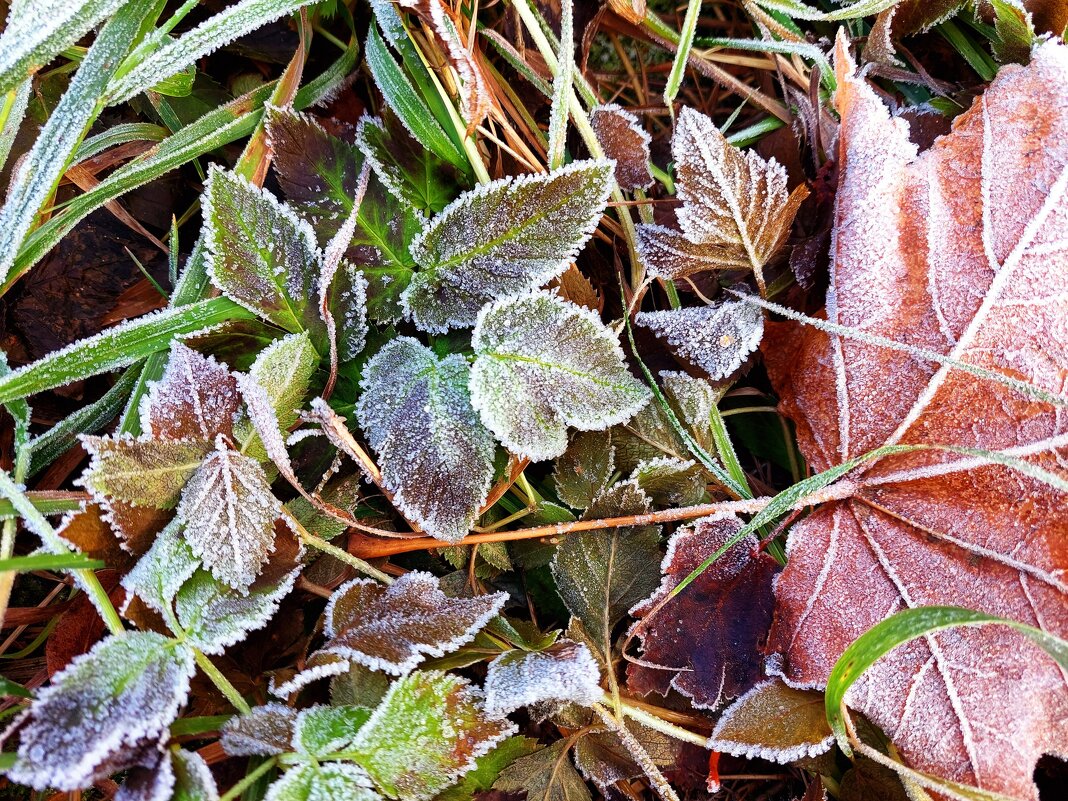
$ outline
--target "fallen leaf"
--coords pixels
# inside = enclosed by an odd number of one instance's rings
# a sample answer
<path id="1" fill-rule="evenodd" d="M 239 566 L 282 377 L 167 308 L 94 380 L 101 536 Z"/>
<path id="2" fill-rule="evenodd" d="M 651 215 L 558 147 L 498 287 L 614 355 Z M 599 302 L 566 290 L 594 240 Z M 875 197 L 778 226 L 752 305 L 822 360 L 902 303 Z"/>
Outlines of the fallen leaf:
<path id="1" fill-rule="evenodd" d="M 1064 393 L 1068 356 L 1063 346 L 1068 307 L 1068 254 L 1063 233 L 1068 222 L 1068 97 L 1068 49 L 1054 40 L 1035 49 L 1029 67 L 1007 66 L 949 134 L 918 156 L 904 123 L 893 118 L 873 90 L 856 77 L 843 40 L 837 47 L 840 174 L 827 316 L 831 322 L 933 351 L 1054 393 Z M 789 562 L 776 587 L 777 609 L 768 647 L 775 667 L 793 685 L 821 686 L 848 643 L 896 610 L 927 605 L 958 605 L 1018 620 L 1063 637 L 1068 635 L 1064 496 L 1047 483 L 1001 464 L 936 450 L 886 456 L 853 480 L 853 496 L 821 506 L 789 533 Z M 899 351 L 785 322 L 772 325 L 764 346 L 768 368 L 785 414 L 795 422 L 801 450 L 815 473 L 884 444 L 942 444 L 982 450 L 1010 450 L 1029 465 L 1064 475 L 1065 418 L 1062 407 L 1021 395 L 1009 386 Z M 1004 627 L 947 630 L 900 647 L 878 662 L 852 690 L 847 701 L 887 733 L 909 765 L 944 778 L 1021 798 L 1036 798 L 1031 772 L 1042 753 L 1063 753 L 1068 736 L 1068 695 L 1064 675 L 1046 654 Z"/>
<path id="2" fill-rule="evenodd" d="M 568 756 L 569 740 L 558 740 L 550 745 L 515 761 L 501 773 L 494 785 L 494 789 L 510 792 L 526 792 L 526 801 L 591 801 L 591 795 L 585 781 L 572 764 Z"/>
<path id="3" fill-rule="evenodd" d="M 230 435 L 233 428 L 233 419 L 240 405 L 236 381 L 228 369 L 211 358 L 202 355 L 177 341 L 172 347 L 167 366 L 160 380 L 152 384 L 139 409 L 142 428 L 147 437 L 166 440 L 197 439 L 210 441 L 219 433 Z"/>
<path id="4" fill-rule="evenodd" d="M 672 687 L 692 699 L 694 707 L 714 710 L 724 699 L 736 697 L 750 689 L 761 678 L 762 666 L 759 649 L 770 625 L 772 609 L 772 584 L 778 568 L 773 559 L 758 550 L 758 540 L 751 534 L 732 546 L 695 581 L 661 607 L 648 620 L 644 620 L 682 579 L 730 540 L 742 525 L 735 516 L 703 518 L 673 534 L 662 567 L 664 577 L 658 590 L 631 611 L 639 620 L 636 633 L 642 645 L 642 664 L 634 662 L 627 665 L 628 687 L 644 695 L 654 691 L 665 696 Z"/>
<path id="5" fill-rule="evenodd" d="M 591 110 L 589 117 L 591 126 L 606 156 L 615 161 L 615 179 L 622 190 L 648 189 L 654 183 L 649 168 L 651 137 L 641 126 L 637 117 L 631 112 L 614 103 L 597 106 Z"/>

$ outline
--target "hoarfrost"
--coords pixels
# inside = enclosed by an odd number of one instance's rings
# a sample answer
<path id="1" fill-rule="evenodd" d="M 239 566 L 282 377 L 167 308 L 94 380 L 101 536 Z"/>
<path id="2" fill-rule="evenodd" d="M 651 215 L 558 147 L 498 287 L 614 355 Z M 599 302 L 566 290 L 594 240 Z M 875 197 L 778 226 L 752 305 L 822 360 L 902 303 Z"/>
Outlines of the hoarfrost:
<path id="1" fill-rule="evenodd" d="M 292 750 L 293 731 L 298 714 L 296 710 L 281 704 L 274 702 L 255 707 L 248 713 L 230 718 L 220 729 L 220 743 L 227 754 L 231 756 L 252 756 L 257 755 L 268 756 L 286 753 Z"/>
<path id="2" fill-rule="evenodd" d="M 542 652 L 510 651 L 494 659 L 489 665 L 485 686 L 487 711 L 493 715 L 504 715 L 522 707 L 547 702 L 570 702 L 586 706 L 601 700 L 600 674 L 596 661 L 586 645 L 569 640 L 562 640 Z"/>
<path id="3" fill-rule="evenodd" d="M 149 391 L 143 397 L 139 411 L 142 429 L 148 437 L 170 440 L 191 439 L 211 440 L 219 433 L 230 435 L 233 425 L 233 418 L 239 407 L 235 380 L 227 368 L 217 363 L 214 358 L 204 356 L 176 341 L 172 346 L 167 366 L 160 380 L 151 384 Z"/>
<path id="4" fill-rule="evenodd" d="M 646 130 L 642 128 L 637 117 L 631 112 L 614 103 L 598 105 L 590 111 L 589 119 L 596 137 L 607 157 L 614 160 L 616 181 L 624 191 L 649 188 L 654 182 L 649 168 L 651 138 Z"/>

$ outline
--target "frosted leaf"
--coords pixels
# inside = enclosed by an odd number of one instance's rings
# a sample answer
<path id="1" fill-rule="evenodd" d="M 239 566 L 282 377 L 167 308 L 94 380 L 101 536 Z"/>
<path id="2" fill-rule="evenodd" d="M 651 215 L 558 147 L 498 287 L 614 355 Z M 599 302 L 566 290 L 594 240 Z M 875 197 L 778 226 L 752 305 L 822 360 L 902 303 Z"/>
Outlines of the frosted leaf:
<path id="1" fill-rule="evenodd" d="M 378 455 L 384 485 L 394 495 L 393 502 L 406 518 L 417 523 L 428 535 L 454 542 L 468 534 L 487 498 L 494 476 L 495 441 L 472 408 L 468 388 L 470 369 L 460 354 L 440 358 L 413 338 L 400 337 L 387 343 L 365 366 L 360 387 L 364 390 L 355 409 L 362 431 Z"/>
<path id="2" fill-rule="evenodd" d="M 247 382 L 251 381 L 261 388 L 275 416 L 274 426 L 280 436 L 296 422 L 298 409 L 303 405 L 310 381 L 319 363 L 318 355 L 312 345 L 310 336 L 305 332 L 286 336 L 273 342 L 259 353 L 249 370 L 248 379 L 240 379 L 242 387 L 241 396 L 246 395 Z M 256 429 L 249 409 L 248 416 L 239 420 L 234 435 L 238 442 L 243 443 L 242 451 L 253 458 L 264 459 L 268 455 L 261 436 Z"/>
<path id="3" fill-rule="evenodd" d="M 269 681 L 269 691 L 278 698 L 286 698 L 311 683 L 320 679 L 337 676 L 347 673 L 353 664 L 349 660 L 328 651 L 319 651 L 308 657 L 301 671 L 276 671 Z"/>
<path id="4" fill-rule="evenodd" d="M 590 732 L 575 743 L 573 759 L 578 770 L 605 793 L 609 793 L 609 787 L 620 781 L 641 777 L 645 771 L 635 760 L 634 756 L 616 731 L 600 729 Z M 623 723 L 628 734 L 648 756 L 654 765 L 664 768 L 671 768 L 678 764 L 683 745 L 671 737 L 642 725 L 629 718 L 625 718 Z"/>
<path id="5" fill-rule="evenodd" d="M 614 471 L 615 452 L 610 435 L 603 432 L 582 432 L 573 436 L 565 452 L 555 460 L 553 475 L 558 497 L 565 503 L 575 509 L 586 509 L 606 486 Z"/>
<path id="6" fill-rule="evenodd" d="M 493 788 L 508 793 L 526 792 L 527 801 L 592 801 L 592 797 L 585 781 L 572 764 L 568 756 L 569 740 L 561 739 L 529 755 L 519 758 L 502 771 Z"/>
<path id="7" fill-rule="evenodd" d="M 740 367 L 758 346 L 763 335 L 764 325 L 763 311 L 760 307 L 741 300 L 728 300 L 705 306 L 639 313 L 635 319 L 638 324 L 649 329 L 667 341 L 676 355 L 704 371 L 713 381 L 727 378 Z"/>
<path id="8" fill-rule="evenodd" d="M 450 164 L 440 159 L 412 138 L 395 117 L 386 110 L 383 117 L 364 116 L 359 122 L 357 129 L 357 142 L 362 152 L 370 162 L 377 177 L 392 194 L 417 210 L 436 213 L 442 211 L 459 192 L 462 175 Z"/>
<path id="9" fill-rule="evenodd" d="M 228 647 L 243 640 L 248 632 L 262 627 L 272 618 L 282 600 L 292 588 L 298 572 L 293 570 L 277 584 L 253 588 L 246 593 L 232 589 L 205 570 L 199 570 L 184 584 L 175 597 L 175 607 L 178 621 L 187 634 L 188 641 L 207 654 L 221 654 Z"/>
<path id="10" fill-rule="evenodd" d="M 356 765 L 339 762 L 329 762 L 321 764 L 302 763 L 290 769 L 269 787 L 264 801 L 349 801 L 378 801 L 381 797 L 373 789 L 366 772 Z"/>
<path id="11" fill-rule="evenodd" d="M 672 457 L 661 457 L 641 462 L 632 472 L 631 477 L 653 501 L 659 505 L 677 507 L 694 505 L 701 502 L 706 492 L 706 484 L 701 465 L 691 460 L 685 460 Z"/>
<path id="12" fill-rule="evenodd" d="M 41 690 L 28 710 L 15 721 L 4 736 L 19 732 L 17 758 L 6 774 L 9 780 L 38 789 L 79 790 L 117 771 L 142 763 L 145 747 L 153 751 L 187 697 L 194 666 L 193 652 L 154 632 L 129 632 L 100 641 L 90 652 L 76 657 Z"/>
<path id="13" fill-rule="evenodd" d="M 300 711 L 295 721 L 292 742 L 296 751 L 320 758 L 334 752 L 346 750 L 352 741 L 360 727 L 367 721 L 371 713 L 370 709 L 358 706 L 332 706 L 318 705 Z"/>
<path id="14" fill-rule="evenodd" d="M 213 283 L 228 297 L 269 322 L 291 332 L 321 328 L 316 305 L 319 255 L 312 229 L 270 193 L 257 187 L 241 176 L 212 165 L 202 201 L 205 223 L 209 273 Z"/>
<path id="15" fill-rule="evenodd" d="M 234 756 L 270 756 L 289 752 L 293 750 L 293 733 L 298 711 L 280 703 L 269 703 L 264 705 L 255 707 L 248 713 L 232 717 L 220 728 L 220 742 L 227 755 Z"/>
<path id="16" fill-rule="evenodd" d="M 148 751 L 147 758 L 126 773 L 126 777 L 114 795 L 114 801 L 172 801 L 176 779 L 169 753 L 158 750 L 154 752 Z"/>
<path id="17" fill-rule="evenodd" d="M 190 578 L 200 565 L 200 561 L 195 557 L 188 543 L 181 534 L 181 522 L 175 519 L 159 533 L 151 547 L 122 579 L 122 585 L 128 593 L 121 612 L 126 612 L 135 595 L 152 609 L 161 614 L 169 607 L 180 587 Z"/>
<path id="18" fill-rule="evenodd" d="M 678 198 L 684 202 L 677 215 L 682 232 L 691 242 L 722 251 L 725 268 L 744 263 L 755 273 L 759 285 L 763 286 L 762 269 L 784 244 L 799 206 L 808 193 L 803 184 L 791 194 L 787 190 L 786 170 L 773 159 L 765 161 L 754 150 L 742 151 L 731 145 L 710 118 L 691 108 L 685 106 L 680 113 L 672 144 L 672 153 L 676 166 Z M 689 274 L 694 271 L 687 268 L 682 274 Z"/>
<path id="19" fill-rule="evenodd" d="M 608 158 L 615 161 L 615 179 L 623 191 L 648 188 L 654 183 L 649 168 L 651 138 L 635 115 L 616 104 L 612 103 L 597 106 L 590 111 L 589 120 L 597 139 Z"/>
<path id="20" fill-rule="evenodd" d="M 151 385 L 140 406 L 140 418 L 141 426 L 147 437 L 170 440 L 194 439 L 211 441 L 218 433 L 231 434 L 234 416 L 239 407 L 236 383 L 228 369 L 210 357 L 205 357 L 179 342 L 174 341 L 166 368 L 160 380 Z"/>
<path id="21" fill-rule="evenodd" d="M 379 704 L 387 692 L 392 678 L 358 664 L 350 664 L 345 672 L 332 679 L 330 686 L 330 699 L 332 704 L 374 708 Z"/>
<path id="22" fill-rule="evenodd" d="M 351 749 L 384 795 L 403 801 L 426 801 L 475 767 L 476 760 L 516 730 L 506 719 L 490 717 L 485 711 L 483 693 L 461 677 L 437 671 L 417 671 L 397 680 L 357 735 Z"/>
<path id="23" fill-rule="evenodd" d="M 660 559 L 658 526 L 603 529 L 568 535 L 558 547 L 552 563 L 552 571 L 561 598 L 574 616 L 580 620 L 599 659 L 606 664 L 610 656 L 613 630 L 632 606 L 655 589 L 658 578 L 648 568 Z M 584 519 L 645 514 L 652 510 L 650 500 L 635 482 L 629 481 L 611 487 L 600 495 L 585 513 Z"/>
<path id="24" fill-rule="evenodd" d="M 490 714 L 505 715 L 522 707 L 547 702 L 569 702 L 587 706 L 600 700 L 603 695 L 600 685 L 600 672 L 593 656 L 585 645 L 569 640 L 560 640 L 548 649 L 538 652 L 515 650 L 504 653 L 490 663 L 485 683 L 486 707 Z"/>
<path id="25" fill-rule="evenodd" d="M 355 579 L 339 587 L 331 597 L 325 612 L 325 632 L 329 640 L 322 652 L 326 655 L 338 656 L 373 669 L 400 676 L 413 669 L 428 656 L 440 657 L 471 641 L 482 627 L 501 610 L 507 598 L 503 592 L 466 598 L 450 598 L 442 592 L 437 578 L 428 573 L 413 570 L 386 587 L 368 579 Z"/>
<path id="26" fill-rule="evenodd" d="M 500 773 L 517 759 L 532 753 L 539 747 L 535 739 L 528 737 L 517 735 L 503 740 L 490 751 L 476 760 L 476 767 L 469 772 L 458 782 L 437 795 L 434 801 L 474 801 L 474 799 L 484 799 L 493 795 L 486 795 L 492 788 Z"/>
<path id="27" fill-rule="evenodd" d="M 550 173 L 506 178 L 482 185 L 460 196 L 429 223 L 411 245 L 411 251 L 421 268 L 401 297 L 407 314 L 421 330 L 437 333 L 474 324 L 481 307 L 495 299 L 532 290 L 560 275 L 589 239 L 601 217 L 612 185 L 611 163 L 605 161 L 576 162 Z"/>
<path id="28" fill-rule="evenodd" d="M 659 403 L 649 403 L 625 424 L 616 426 L 611 431 L 612 441 L 616 451 L 616 469 L 628 473 L 643 461 L 657 458 L 667 455 L 684 459 L 689 453 L 688 447 L 667 417 Z"/>
<path id="29" fill-rule="evenodd" d="M 362 271 L 348 261 L 343 260 L 332 278 L 327 294 L 328 308 L 337 329 L 337 338 L 338 360 L 342 363 L 352 361 L 361 353 L 366 343 L 368 328 L 367 320 L 368 312 L 368 281 Z"/>
<path id="30" fill-rule="evenodd" d="M 692 241 L 681 231 L 658 224 L 639 224 L 636 229 L 636 247 L 639 258 L 650 276 L 667 280 L 681 280 L 695 274 L 711 270 L 747 270 L 750 266 L 748 258 L 728 247 Z"/>
<path id="31" fill-rule="evenodd" d="M 107 505 L 108 500 L 113 500 L 160 509 L 171 509 L 177 504 L 183 489 L 211 450 L 211 443 L 207 440 L 187 440 L 167 441 L 144 438 L 135 439 L 127 435 L 118 437 L 81 437 L 82 444 L 92 457 L 79 482 L 97 499 Z"/>
<path id="32" fill-rule="evenodd" d="M 185 522 L 185 535 L 194 553 L 216 577 L 235 588 L 245 588 L 255 579 L 273 549 L 274 522 L 281 513 L 281 504 L 274 496 L 262 467 L 255 460 L 228 448 L 225 442 L 218 439 L 215 450 L 208 455 L 186 486 L 177 509 L 178 517 Z"/>
<path id="33" fill-rule="evenodd" d="M 823 694 L 815 691 L 792 688 L 778 678 L 757 685 L 736 700 L 720 717 L 709 742 L 709 748 L 736 756 L 787 764 L 803 758 L 812 758 L 830 749 L 835 740 L 827 721 Z"/>
<path id="34" fill-rule="evenodd" d="M 717 408 L 721 392 L 711 385 L 708 380 L 694 377 L 682 372 L 662 371 L 660 375 L 664 391 L 683 423 L 697 432 L 704 432 L 709 429 L 712 410 Z"/>
<path id="35" fill-rule="evenodd" d="M 480 311 L 472 343 L 477 356 L 470 380 L 472 402 L 486 425 L 510 451 L 536 461 L 554 458 L 566 450 L 568 425 L 583 430 L 601 430 L 629 419 L 648 402 L 649 391 L 628 372 L 617 338 L 591 311 L 579 308 L 548 292 L 536 292 L 526 296 L 502 300 Z"/>
<path id="36" fill-rule="evenodd" d="M 170 750 L 172 767 L 176 780 L 172 801 L 218 801 L 219 795 L 214 777 L 204 758 L 195 752 L 182 749 Z"/>

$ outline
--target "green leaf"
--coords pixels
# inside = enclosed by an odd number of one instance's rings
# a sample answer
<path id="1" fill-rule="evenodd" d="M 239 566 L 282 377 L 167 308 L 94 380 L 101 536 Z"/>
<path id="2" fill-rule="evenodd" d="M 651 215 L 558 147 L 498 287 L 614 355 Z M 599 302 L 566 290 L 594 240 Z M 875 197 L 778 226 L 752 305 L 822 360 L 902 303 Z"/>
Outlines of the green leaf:
<path id="1" fill-rule="evenodd" d="M 316 758 L 322 758 L 333 752 L 344 751 L 351 744 L 354 737 L 370 716 L 372 710 L 359 706 L 330 706 L 318 705 L 300 711 L 295 719 L 292 741 L 296 750 Z"/>
<path id="2" fill-rule="evenodd" d="M 772 679 L 758 685 L 737 699 L 722 715 L 716 725 L 709 743 L 709 748 L 741 757 L 764 759 L 782 764 L 787 764 L 803 758 L 810 758 L 826 752 L 835 742 L 826 718 L 822 693 L 812 690 L 794 689 L 780 679 Z"/>
<path id="3" fill-rule="evenodd" d="M 227 298 L 213 298 L 179 308 L 171 308 L 136 319 L 77 342 L 0 378 L 0 403 L 5 403 L 98 374 L 126 366 L 153 353 L 167 349 L 175 338 L 210 329 L 227 321 L 249 319 L 253 316 Z"/>
<path id="4" fill-rule="evenodd" d="M 618 340 L 596 315 L 547 292 L 536 292 L 523 297 L 504 299 L 482 310 L 474 332 L 473 346 L 477 356 L 472 372 L 470 386 L 473 406 L 480 412 L 483 422 L 510 451 L 536 461 L 554 458 L 566 450 L 568 425 L 583 430 L 602 430 L 628 420 L 648 402 L 648 390 L 628 372 Z"/>
<path id="5" fill-rule="evenodd" d="M 572 438 L 566 450 L 555 462 L 553 475 L 558 497 L 574 509 L 584 509 L 591 505 L 595 498 L 605 488 L 615 469 L 615 451 L 610 433 L 596 432 L 581 432 Z"/>
<path id="6" fill-rule="evenodd" d="M 590 238 L 603 212 L 613 183 L 612 164 L 604 160 L 576 162 L 550 173 L 506 178 L 482 185 L 462 195 L 435 217 L 412 243 L 411 252 L 421 267 L 402 296 L 405 312 L 422 331 L 437 332 L 473 325 L 480 309 L 491 300 L 537 288 L 563 272 Z"/>
<path id="7" fill-rule="evenodd" d="M 171 603 L 179 590 L 201 565 L 181 533 L 181 522 L 176 519 L 166 526 L 158 535 L 149 549 L 122 580 L 122 586 L 127 590 L 127 599 L 121 611 L 125 614 L 134 596 L 139 597 L 146 605 L 160 614 L 167 614 L 171 608 Z"/>
<path id="8" fill-rule="evenodd" d="M 215 451 L 210 452 L 185 486 L 176 514 L 185 523 L 185 535 L 194 553 L 217 578 L 235 588 L 245 588 L 256 578 L 274 547 L 274 523 L 281 513 L 281 503 L 275 498 L 263 469 L 257 461 L 232 450 L 221 436 L 216 441 Z"/>
<path id="9" fill-rule="evenodd" d="M 213 164 L 202 200 L 209 256 L 208 269 L 213 283 L 227 296 L 269 322 L 293 333 L 321 327 L 316 304 L 320 256 L 312 229 L 272 195 L 236 173 L 224 171 Z"/>
<path id="10" fill-rule="evenodd" d="M 453 543 L 465 537 L 477 520 L 481 506 L 486 501 L 494 475 L 495 441 L 472 408 L 468 388 L 470 370 L 462 355 L 440 357 L 411 337 L 400 337 L 389 342 L 365 365 L 361 386 L 363 392 L 355 410 L 362 430 L 379 457 L 384 486 L 393 494 L 393 505 L 430 535 Z"/>
<path id="11" fill-rule="evenodd" d="M 515 731 L 515 726 L 506 720 L 486 716 L 481 693 L 463 678 L 437 671 L 417 671 L 396 681 L 378 707 L 357 734 L 352 750 L 384 796 L 401 801 L 423 801 L 429 799 L 475 767 L 477 758 L 489 752 L 493 746 Z"/>
<path id="12" fill-rule="evenodd" d="M 989 0 L 994 13 L 994 28 L 996 36 L 991 43 L 994 54 L 1000 62 L 1026 62 L 1030 57 L 1032 46 L 1036 43 L 1037 38 L 1032 16 L 1020 0 Z"/>
<path id="13" fill-rule="evenodd" d="M 19 743 L 16 763 L 6 772 L 9 780 L 38 789 L 80 790 L 116 771 L 139 764 L 143 747 L 155 745 L 187 697 L 194 666 L 193 652 L 154 632 L 129 632 L 103 640 L 87 653 L 74 658 L 38 695 L 26 716 L 18 721 Z"/>
<path id="14" fill-rule="evenodd" d="M 440 212 L 455 198 L 467 178 L 447 162 L 440 159 L 410 136 L 394 115 L 388 113 L 383 117 L 363 117 L 359 122 L 357 130 L 357 144 L 370 163 L 378 179 L 393 195 L 421 212 Z"/>
<path id="15" fill-rule="evenodd" d="M 291 769 L 271 785 L 264 801 L 322 801 L 340 799 L 347 801 L 374 801 L 381 798 L 373 789 L 366 772 L 356 765 L 334 762 L 321 764 L 303 763 Z"/>
<path id="16" fill-rule="evenodd" d="M 527 801 L 592 801 L 592 797 L 584 779 L 573 766 L 567 753 L 572 741 L 562 738 L 530 755 L 518 759 L 502 772 L 494 785 L 494 789 L 506 792 L 526 792 Z"/>
<path id="17" fill-rule="evenodd" d="M 705 496 L 705 479 L 701 466 L 694 461 L 668 457 L 660 457 L 642 462 L 632 472 L 631 477 L 654 502 L 660 505 L 672 507 L 690 506 L 700 503 Z"/>
<path id="18" fill-rule="evenodd" d="M 174 440 L 135 439 L 126 436 L 117 438 L 107 437 L 85 437 L 82 442 L 92 458 L 80 482 L 106 506 L 109 500 L 118 500 L 126 503 L 160 509 L 172 509 L 178 502 L 183 489 L 211 450 L 210 442 L 203 440 Z"/>
<path id="19" fill-rule="evenodd" d="M 69 554 L 39 554 L 27 556 L 0 559 L 0 572 L 28 572 L 42 570 L 99 569 L 105 567 L 104 561 L 91 559 L 84 553 L 71 553 Z"/>
<path id="20" fill-rule="evenodd" d="M 653 592 L 660 583 L 658 572 L 649 568 L 660 563 L 658 526 L 601 529 L 565 537 L 558 547 L 552 563 L 552 570 L 560 596 L 572 614 L 580 620 L 600 660 L 610 665 L 613 630 L 630 608 Z M 585 519 L 648 513 L 652 508 L 649 499 L 635 482 L 624 482 L 604 491 L 585 513 Z"/>
<path id="21" fill-rule="evenodd" d="M 434 801 L 473 801 L 476 795 L 491 790 L 501 771 L 518 759 L 528 755 L 537 750 L 537 742 L 531 738 L 522 736 L 512 736 L 503 741 L 491 751 L 477 759 L 475 768 L 464 776 L 459 783 L 443 791 L 436 796 Z"/>

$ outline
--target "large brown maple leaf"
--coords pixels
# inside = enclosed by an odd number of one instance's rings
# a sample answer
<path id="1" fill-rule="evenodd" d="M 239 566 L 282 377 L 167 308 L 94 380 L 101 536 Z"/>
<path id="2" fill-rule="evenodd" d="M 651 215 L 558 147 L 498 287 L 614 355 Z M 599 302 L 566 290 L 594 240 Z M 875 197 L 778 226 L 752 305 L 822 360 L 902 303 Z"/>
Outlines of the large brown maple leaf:
<path id="1" fill-rule="evenodd" d="M 837 49 L 840 175 L 826 312 L 829 321 L 948 356 L 1064 397 L 1068 374 L 1068 48 L 1054 40 L 1035 48 L 1029 67 L 1007 66 L 946 136 L 920 155 L 909 141 L 906 122 L 895 119 L 870 87 L 857 77 L 843 39 Z M 920 451 L 883 458 L 858 475 L 850 498 L 823 505 L 789 532 L 789 563 L 776 585 L 777 609 L 768 646 L 774 667 L 792 684 L 820 686 L 847 644 L 894 611 L 924 605 L 958 605 L 1029 623 L 1062 637 L 1068 635 L 1068 509 L 1064 494 L 1016 469 L 958 453 Z M 796 423 L 801 449 L 816 472 L 885 444 L 931 444 L 1010 452 L 1062 477 L 1068 474 L 1068 408 L 1029 397 L 1006 385 L 910 354 L 789 322 L 771 326 L 763 347 L 783 411 Z M 1068 754 L 1068 677 L 1033 643 L 1003 626 L 950 629 L 897 648 L 853 688 L 847 701 L 885 730 L 910 765 L 943 777 L 1021 798 L 1035 798 L 1032 769 L 1042 753 Z"/>

